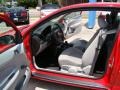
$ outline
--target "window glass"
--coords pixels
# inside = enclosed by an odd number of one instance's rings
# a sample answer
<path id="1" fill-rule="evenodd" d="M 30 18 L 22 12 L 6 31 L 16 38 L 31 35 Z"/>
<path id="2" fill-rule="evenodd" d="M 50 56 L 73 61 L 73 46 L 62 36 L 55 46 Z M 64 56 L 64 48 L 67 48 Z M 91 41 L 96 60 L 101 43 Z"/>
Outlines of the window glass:
<path id="1" fill-rule="evenodd" d="M 15 30 L 5 22 L 1 20 L 0 21 L 0 45 L 7 45 L 15 43 L 14 42 L 14 40 Z"/>

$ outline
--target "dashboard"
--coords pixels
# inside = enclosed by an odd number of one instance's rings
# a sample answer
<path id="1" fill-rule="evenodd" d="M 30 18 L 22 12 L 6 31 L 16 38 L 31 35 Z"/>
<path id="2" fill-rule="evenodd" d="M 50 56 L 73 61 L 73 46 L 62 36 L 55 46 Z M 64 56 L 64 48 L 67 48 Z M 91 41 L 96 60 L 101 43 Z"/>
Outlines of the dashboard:
<path id="1" fill-rule="evenodd" d="M 58 43 L 60 40 L 60 42 L 65 40 L 63 40 L 64 35 L 62 30 L 60 26 L 58 25 L 60 24 L 49 22 L 51 23 L 47 23 L 45 24 L 33 31 L 31 41 L 32 48 L 31 46 L 32 50 L 32 52 L 34 56 L 38 55 L 40 53 L 48 47 L 54 42 L 54 43 Z"/>

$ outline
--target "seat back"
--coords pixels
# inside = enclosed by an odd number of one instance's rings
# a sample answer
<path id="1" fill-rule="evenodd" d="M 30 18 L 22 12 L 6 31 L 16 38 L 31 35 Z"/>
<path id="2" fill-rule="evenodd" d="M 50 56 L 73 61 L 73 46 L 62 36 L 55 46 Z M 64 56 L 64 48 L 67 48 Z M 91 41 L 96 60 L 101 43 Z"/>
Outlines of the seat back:
<path id="1" fill-rule="evenodd" d="M 107 24 L 107 22 L 105 20 L 105 16 L 103 15 L 99 15 L 98 18 L 98 24 L 100 28 L 106 28 Z"/>
<path id="2" fill-rule="evenodd" d="M 98 45 L 99 40 L 99 36 L 104 32 L 106 32 L 104 30 L 100 30 L 97 35 L 94 39 L 95 40 L 91 40 L 93 41 L 89 44 L 91 45 L 88 45 L 88 46 L 84 53 L 82 57 L 82 66 L 84 67 L 92 64 L 96 50 L 96 49 Z"/>
<path id="3" fill-rule="evenodd" d="M 82 57 L 82 62 L 83 66 L 82 64 L 83 67 L 90 65 L 92 65 L 95 55 L 96 51 L 96 49 L 101 49 L 101 47 L 105 40 L 107 35 L 116 33 L 117 32 L 116 29 L 111 30 L 107 31 L 106 29 L 101 29 L 103 30 L 100 30 L 96 37 L 92 42 L 87 48 Z"/>
<path id="4" fill-rule="evenodd" d="M 98 24 L 101 29 L 99 30 L 97 30 L 99 31 L 95 33 L 95 34 L 89 42 L 88 41 L 87 48 L 84 53 L 82 57 L 83 66 L 82 64 L 83 67 L 93 64 L 92 63 L 95 56 L 96 49 L 98 45 L 100 36 L 101 35 L 107 31 L 102 28 L 108 27 L 107 26 L 107 24 L 104 17 L 100 15 L 98 18 Z M 105 39 L 105 37 L 101 37 L 103 38 L 104 41 Z"/>

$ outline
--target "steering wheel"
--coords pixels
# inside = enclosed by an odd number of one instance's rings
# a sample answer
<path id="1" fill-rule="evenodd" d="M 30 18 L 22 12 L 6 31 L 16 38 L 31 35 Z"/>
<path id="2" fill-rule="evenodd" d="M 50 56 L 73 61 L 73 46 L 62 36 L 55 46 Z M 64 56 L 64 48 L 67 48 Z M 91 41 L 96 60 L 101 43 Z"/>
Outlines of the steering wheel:
<path id="1" fill-rule="evenodd" d="M 53 42 L 56 44 L 59 44 L 63 42 L 64 40 L 64 35 L 63 31 L 61 27 L 58 23 L 55 23 L 54 26 L 57 27 L 52 30 L 53 32 L 53 36 L 52 34 L 53 38 Z"/>

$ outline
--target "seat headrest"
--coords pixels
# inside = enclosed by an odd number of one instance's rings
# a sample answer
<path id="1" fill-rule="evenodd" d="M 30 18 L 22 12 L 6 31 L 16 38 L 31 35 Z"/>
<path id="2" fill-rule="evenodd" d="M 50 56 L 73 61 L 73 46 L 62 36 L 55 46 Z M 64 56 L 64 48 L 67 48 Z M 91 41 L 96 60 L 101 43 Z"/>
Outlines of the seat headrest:
<path id="1" fill-rule="evenodd" d="M 108 29 L 110 30 L 118 27 L 119 25 L 119 20 L 117 18 L 118 13 L 116 12 L 111 12 L 111 13 L 106 15 L 106 20 L 108 24 Z"/>
<path id="2" fill-rule="evenodd" d="M 100 28 L 104 28 L 107 27 L 107 23 L 104 16 L 103 15 L 99 15 L 98 18 L 98 24 Z"/>

